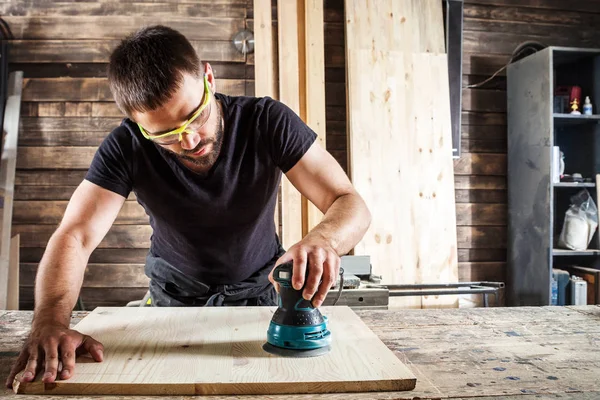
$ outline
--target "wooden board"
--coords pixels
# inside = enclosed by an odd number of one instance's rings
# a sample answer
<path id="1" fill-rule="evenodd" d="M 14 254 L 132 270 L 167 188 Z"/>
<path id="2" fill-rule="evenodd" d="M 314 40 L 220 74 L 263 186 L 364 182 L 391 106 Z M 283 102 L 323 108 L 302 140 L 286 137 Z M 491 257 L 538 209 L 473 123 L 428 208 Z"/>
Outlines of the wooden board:
<path id="1" fill-rule="evenodd" d="M 277 76 L 277 64 L 275 54 L 276 47 L 273 32 L 271 0 L 253 0 L 253 7 L 255 22 L 254 28 L 255 54 L 256 61 L 254 82 L 255 84 L 254 95 L 258 97 L 268 96 L 274 99 L 278 99 Z M 279 206 L 280 196 L 279 196 L 275 205 L 274 218 L 275 229 L 279 237 L 283 236 L 280 230 L 280 211 Z"/>
<path id="2" fill-rule="evenodd" d="M 19 295 L 20 275 L 19 254 L 20 236 L 16 235 L 11 238 L 10 245 L 9 263 L 8 282 L 7 310 L 19 310 Z"/>
<path id="3" fill-rule="evenodd" d="M 279 76 L 279 100 L 300 116 L 301 114 L 300 89 L 298 13 L 298 0 L 288 0 L 278 4 L 277 12 L 278 18 L 278 54 Z M 302 239 L 302 197 L 300 193 L 284 175 L 281 184 L 281 210 L 282 234 L 281 239 L 283 247 L 287 249 Z"/>
<path id="4" fill-rule="evenodd" d="M 361 0 L 346 0 L 349 168 L 353 183 L 370 208 L 373 218 L 372 223 L 364 238 L 355 248 L 355 255 L 366 254 L 371 256 L 374 273 L 382 276 L 385 283 L 448 283 L 458 281 L 456 224 L 447 61 L 443 48 L 441 5 L 437 0 L 374 1 L 369 7 Z M 436 299 L 394 298 L 395 306 L 415 307 L 456 305 L 455 297 L 441 296 Z"/>
<path id="5" fill-rule="evenodd" d="M 417 382 L 415 376 L 348 307 L 322 307 L 322 312 L 329 318 L 332 335 L 332 351 L 318 358 L 284 358 L 267 354 L 262 348 L 275 307 L 187 308 L 97 308 L 73 328 L 98 339 L 104 346 L 104 361 L 98 364 L 80 357 L 74 378 L 52 384 L 42 384 L 39 379 L 31 383 L 17 385 L 16 392 L 30 394 L 178 395 L 255 394 L 315 393 L 412 390 Z"/>
<path id="6" fill-rule="evenodd" d="M 304 20 L 304 48 L 305 61 L 303 71 L 303 80 L 305 88 L 304 105 L 305 114 L 303 118 L 307 125 L 317 133 L 317 142 L 326 149 L 326 126 L 325 103 L 325 78 L 323 12 L 324 5 L 322 0 L 304 0 Z M 303 234 L 305 235 L 321 222 L 323 214 L 317 207 L 305 198 L 303 198 L 303 209 L 304 221 Z"/>
<path id="7" fill-rule="evenodd" d="M 23 86 L 23 74 L 21 70 L 10 73 L 8 82 L 7 93 L 3 125 L 2 152 L 0 166 L 0 237 L 0 309 L 6 309 L 9 295 L 9 277 L 13 211 L 13 204 L 17 156 L 18 132 L 20 113 L 21 98 Z"/>

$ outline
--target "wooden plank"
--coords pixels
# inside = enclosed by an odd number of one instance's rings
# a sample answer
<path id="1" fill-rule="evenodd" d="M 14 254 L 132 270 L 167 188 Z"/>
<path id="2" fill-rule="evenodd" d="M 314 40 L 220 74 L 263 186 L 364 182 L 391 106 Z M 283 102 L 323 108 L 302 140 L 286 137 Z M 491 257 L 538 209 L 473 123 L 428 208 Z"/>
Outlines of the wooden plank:
<path id="1" fill-rule="evenodd" d="M 507 222 L 507 208 L 506 204 L 483 204 L 461 203 L 456 205 L 456 225 L 481 226 L 505 226 Z"/>
<path id="2" fill-rule="evenodd" d="M 500 125 L 462 125 L 461 138 L 469 140 L 492 140 L 497 141 L 506 140 L 507 136 L 507 127 Z"/>
<path id="3" fill-rule="evenodd" d="M 499 262 L 506 261 L 506 249 L 474 248 L 469 248 L 465 249 L 458 249 L 458 257 L 459 263 L 464 262 Z"/>
<path id="4" fill-rule="evenodd" d="M 256 64 L 254 80 L 255 88 L 254 96 L 261 97 L 268 96 L 274 99 L 279 99 L 277 83 L 278 72 L 275 53 L 276 47 L 276 41 L 274 37 L 272 19 L 271 0 L 254 0 L 253 3 L 254 16 L 256 24 L 254 26 L 255 56 L 258 61 Z M 280 238 L 282 234 L 279 226 L 280 217 L 279 198 L 275 205 L 274 220 L 277 234 Z"/>
<path id="5" fill-rule="evenodd" d="M 455 189 L 455 199 L 456 203 L 498 203 L 507 204 L 507 190 L 476 189 Z"/>
<path id="6" fill-rule="evenodd" d="M 27 170 L 17 170 L 15 178 L 15 184 L 18 190 L 19 186 L 45 186 L 49 185 L 64 186 L 76 186 L 80 184 L 84 178 L 87 171 L 87 169 L 81 169 L 79 170 L 49 170 L 45 171 Z"/>
<path id="7" fill-rule="evenodd" d="M 355 49 L 394 50 L 415 53 L 429 53 L 436 54 L 445 52 L 442 12 L 441 8 L 437 2 L 425 0 L 412 2 L 404 0 L 402 1 L 376 1 L 367 5 L 359 1 L 353 2 L 345 1 L 346 29 L 346 48 Z M 360 31 L 363 35 L 353 34 Z"/>
<path id="8" fill-rule="evenodd" d="M 9 49 L 10 61 L 16 63 L 108 63 L 112 50 L 119 44 L 119 40 L 109 40 L 102 38 L 87 40 L 68 38 L 61 40 L 53 38 L 41 40 L 13 40 Z M 244 62 L 244 55 L 235 49 L 230 40 L 191 40 L 190 42 L 203 61 L 215 62 Z"/>
<path id="9" fill-rule="evenodd" d="M 128 302 L 141 300 L 149 289 L 146 287 L 134 288 L 104 287 L 102 288 L 83 288 L 80 293 L 79 297 L 83 303 L 85 310 L 92 310 L 98 307 L 106 306 L 117 307 L 122 307 L 126 306 Z M 21 310 L 33 310 L 33 305 L 34 287 L 23 287 L 19 288 L 21 293 L 20 306 Z"/>
<path id="10" fill-rule="evenodd" d="M 455 189 L 491 189 L 498 190 L 507 188 L 507 181 L 506 177 L 494 176 L 462 175 L 455 175 Z"/>
<path id="11" fill-rule="evenodd" d="M 548 9 L 562 11 L 573 11 L 598 12 L 600 5 L 597 0 L 570 0 L 567 4 L 562 0 L 466 0 L 465 3 L 469 8 L 472 4 L 499 6 L 516 6 L 524 8 L 544 9 Z"/>
<path id="12" fill-rule="evenodd" d="M 585 13 L 569 10 L 564 10 L 559 13 L 553 10 L 549 10 L 538 6 L 534 9 L 515 6 L 499 6 L 487 4 L 469 4 L 464 9 L 464 17 L 486 20 L 513 22 L 521 22 L 537 24 L 542 24 L 563 25 L 569 27 L 577 26 L 588 27 L 597 26 L 600 22 L 599 3 L 596 13 Z"/>
<path id="13" fill-rule="evenodd" d="M 0 168 L 0 192 L 2 204 L 1 216 L 0 257 L 0 310 L 6 309 L 8 301 L 8 284 L 10 263 L 11 231 L 13 212 L 13 203 L 15 180 L 15 173 L 18 163 L 16 159 L 17 155 L 18 131 L 20 115 L 20 108 L 23 86 L 23 75 L 21 71 L 9 73 L 5 108 L 3 126 L 3 141 Z"/>
<path id="14" fill-rule="evenodd" d="M 148 225 L 113 225 L 105 237 L 100 243 L 99 248 L 110 248 L 125 249 L 129 248 L 148 249 L 150 245 L 150 237 L 152 233 L 152 228 Z M 44 248 L 57 227 L 54 225 L 39 225 L 13 225 L 13 234 L 20 234 L 21 247 L 33 247 Z"/>
<path id="15" fill-rule="evenodd" d="M 20 144 L 24 147 L 35 146 L 49 147 L 60 146 L 99 146 L 112 129 L 101 131 L 51 131 L 25 130 L 21 132 Z"/>
<path id="16" fill-rule="evenodd" d="M 126 248 L 122 249 L 108 248 L 97 248 L 92 253 L 88 262 L 90 263 L 103 264 L 144 264 L 148 253 L 148 249 L 130 249 Z M 39 263 L 46 248 L 25 247 L 20 249 L 20 259 L 21 263 Z"/>
<path id="17" fill-rule="evenodd" d="M 279 69 L 279 100 L 285 104 L 297 114 L 301 116 L 300 93 L 299 44 L 298 27 L 298 2 L 303 0 L 290 0 L 278 3 L 277 11 L 278 19 L 278 47 Z M 302 196 L 284 175 L 282 179 L 281 191 L 282 245 L 287 249 L 302 239 Z"/>
<path id="18" fill-rule="evenodd" d="M 461 116 L 462 124 L 465 125 L 492 125 L 507 126 L 506 113 L 495 113 L 475 112 L 463 111 Z"/>
<path id="19" fill-rule="evenodd" d="M 500 175 L 505 176 L 507 169 L 507 162 L 505 154 L 488 154 L 466 153 L 461 156 L 461 158 L 454 161 L 454 173 L 457 175 Z"/>
<path id="20" fill-rule="evenodd" d="M 29 186 L 17 186 L 15 189 L 15 200 L 69 200 L 77 187 L 78 186 L 70 186 L 52 185 L 46 186 L 33 185 Z M 132 200 L 136 199 L 135 193 L 131 192 L 127 199 Z"/>
<path id="21" fill-rule="evenodd" d="M 28 201 L 14 201 L 14 207 L 13 224 L 47 224 L 56 225 L 61 221 L 69 201 L 60 200 L 54 201 L 26 200 Z M 149 218 L 142 206 L 136 201 L 125 201 L 114 223 L 118 225 L 136 225 L 149 223 Z"/>
<path id="22" fill-rule="evenodd" d="M 456 226 L 453 179 L 447 61 L 444 51 L 442 7 L 438 1 L 385 1 L 369 3 L 347 0 L 345 4 L 348 96 L 348 138 L 350 176 L 358 192 L 363 196 L 373 216 L 371 225 L 364 238 L 355 248 L 355 254 L 370 254 L 375 275 L 382 275 L 384 283 L 428 283 L 457 281 Z M 456 306 L 456 298 L 441 296 L 437 299 L 407 298 L 401 302 L 407 307 L 439 305 Z"/>
<path id="23" fill-rule="evenodd" d="M 152 17 L 167 17 L 177 15 L 199 18 L 220 17 L 242 19 L 246 17 L 246 5 L 244 1 L 234 0 L 219 3 L 205 2 L 199 2 L 195 4 L 179 4 L 175 2 L 159 2 L 151 3 L 146 1 L 130 2 L 113 1 L 109 2 L 46 2 L 37 0 L 15 0 L 8 3 L 0 3 L 0 14 L 8 16 L 49 17 L 63 16 L 67 17 L 77 15 L 87 16 L 86 15 L 111 17 L 129 15 Z"/>
<path id="24" fill-rule="evenodd" d="M 101 394 L 122 395 L 129 394 L 216 395 L 311 393 L 399 391 L 414 389 L 416 380 L 413 374 L 381 341 L 349 307 L 321 307 L 322 312 L 328 316 L 333 345 L 329 353 L 320 357 L 284 358 L 266 354 L 262 347 L 266 339 L 266 329 L 272 317 L 273 307 L 185 308 L 177 311 L 159 307 L 97 308 L 73 328 L 104 343 L 105 357 L 113 366 L 108 371 L 102 363 L 78 363 L 77 373 L 73 378 L 48 385 L 43 384 L 39 377 L 35 382 L 19 384 L 15 392 L 22 394 L 75 394 L 82 395 Z M 360 341 L 361 351 L 356 351 L 356 341 Z M 200 371 L 196 367 L 200 360 L 203 367 Z M 144 355 L 139 354 L 141 342 Z"/>
<path id="25" fill-rule="evenodd" d="M 3 17 L 10 27 L 15 39 L 55 40 L 60 39 L 115 39 L 120 40 L 143 26 L 158 24 L 174 27 L 190 40 L 215 40 L 230 41 L 236 33 L 245 28 L 244 20 L 239 18 L 198 18 L 187 16 L 170 15 L 166 16 L 148 16 L 124 15 L 107 17 L 101 16 L 77 15 L 79 16 L 53 16 L 49 17 L 7 16 Z"/>
<path id="26" fill-rule="evenodd" d="M 305 123 L 318 135 L 317 140 L 322 147 L 326 149 L 326 126 L 325 103 L 325 77 L 323 11 L 323 0 L 303 0 L 305 3 L 304 28 L 305 36 L 305 56 L 304 79 L 306 96 L 305 97 Z M 324 214 L 313 204 L 303 197 L 303 206 L 304 222 L 303 235 L 305 235 L 321 222 Z"/>
<path id="27" fill-rule="evenodd" d="M 68 131 L 81 131 L 85 130 L 92 131 L 108 131 L 113 129 L 121 123 L 122 118 L 85 117 L 71 118 L 73 117 L 22 117 L 20 128 L 22 132 L 27 131 L 59 132 Z M 90 103 L 83 103 L 89 106 L 91 113 L 91 107 Z M 68 104 L 79 104 L 77 103 L 65 103 Z"/>
<path id="28" fill-rule="evenodd" d="M 461 139 L 461 149 L 463 153 L 507 153 L 507 139 L 495 140 L 475 140 Z"/>
<path id="29" fill-rule="evenodd" d="M 463 53 L 463 75 L 471 75 L 490 76 L 495 73 L 509 61 L 511 55 L 493 55 L 473 53 Z M 504 77 L 506 74 L 505 70 L 498 72 L 497 76 Z"/>
<path id="30" fill-rule="evenodd" d="M 271 0 L 253 0 L 255 25 L 254 26 L 255 56 L 257 60 L 255 71 L 255 95 L 259 97 L 268 96 L 278 99 L 277 76 L 277 64 L 274 52 L 275 48 L 275 39 L 273 35 L 271 11 Z"/>
<path id="31" fill-rule="evenodd" d="M 114 101 L 106 78 L 25 78 L 23 86 L 23 101 Z M 234 96 L 245 95 L 245 81 L 234 79 L 216 79 L 216 86 L 218 92 Z"/>
<path id="32" fill-rule="evenodd" d="M 16 235 L 11 238 L 10 245 L 9 261 L 8 284 L 7 307 L 8 310 L 19 310 L 19 288 L 20 282 L 19 253 L 20 239 L 19 235 Z"/>
<path id="33" fill-rule="evenodd" d="M 103 264 L 89 263 L 86 267 L 82 288 L 94 288 L 121 287 L 125 288 L 148 287 L 149 279 L 144 273 L 144 264 L 131 264 L 117 263 Z M 39 263 L 21 263 L 20 277 L 21 287 L 34 287 L 35 279 Z"/>
<path id="34" fill-rule="evenodd" d="M 507 237 L 506 227 L 502 226 L 488 226 L 484 227 L 468 226 L 457 226 L 456 230 L 459 249 L 470 249 L 474 248 L 491 249 L 505 249 Z"/>
<path id="35" fill-rule="evenodd" d="M 18 149 L 17 168 L 22 169 L 87 169 L 90 164 L 98 147 L 82 147 L 22 147 Z"/>
<path id="36" fill-rule="evenodd" d="M 492 112 L 506 112 L 506 91 L 497 90 L 475 89 L 464 89 L 463 92 L 462 107 L 463 111 Z"/>

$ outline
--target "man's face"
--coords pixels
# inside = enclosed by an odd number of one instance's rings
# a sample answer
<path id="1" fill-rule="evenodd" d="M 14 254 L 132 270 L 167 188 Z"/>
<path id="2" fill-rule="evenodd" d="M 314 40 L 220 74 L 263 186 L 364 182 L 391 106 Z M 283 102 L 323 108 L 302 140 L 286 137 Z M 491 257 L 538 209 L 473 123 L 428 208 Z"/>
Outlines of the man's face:
<path id="1" fill-rule="evenodd" d="M 187 165 L 197 170 L 206 171 L 213 166 L 220 152 L 223 136 L 223 128 L 220 108 L 213 95 L 214 89 L 214 76 L 208 67 L 209 72 L 207 76 L 209 88 L 209 97 L 207 105 L 198 117 L 190 124 L 185 132 L 181 134 L 181 141 L 177 141 L 178 135 L 169 136 L 167 140 L 176 142 L 171 144 L 156 143 L 177 156 Z M 205 87 L 203 75 L 198 78 L 188 74 L 184 74 L 181 86 L 167 103 L 155 110 L 142 113 L 133 112 L 132 117 L 151 136 L 171 131 L 180 127 L 186 123 L 205 101 Z"/>

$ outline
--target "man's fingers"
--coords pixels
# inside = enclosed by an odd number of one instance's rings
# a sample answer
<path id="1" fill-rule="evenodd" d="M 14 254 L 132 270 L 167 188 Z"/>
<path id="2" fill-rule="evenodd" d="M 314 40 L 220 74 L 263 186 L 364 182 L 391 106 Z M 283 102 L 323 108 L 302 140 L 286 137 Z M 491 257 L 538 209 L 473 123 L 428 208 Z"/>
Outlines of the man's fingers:
<path id="1" fill-rule="evenodd" d="M 324 262 L 323 267 L 322 281 L 317 292 L 314 297 L 313 302 L 313 307 L 320 307 L 324 301 L 330 288 L 335 284 L 339 270 L 340 263 L 340 259 L 334 255 L 330 255 Z"/>
<path id="2" fill-rule="evenodd" d="M 26 348 L 21 351 L 15 363 L 12 368 L 6 381 L 6 386 L 8 389 L 12 389 L 14 380 L 17 374 L 25 368 L 27 364 L 27 361 L 29 357 L 29 353 Z"/>
<path id="3" fill-rule="evenodd" d="M 303 297 L 307 300 L 311 300 L 317 291 L 322 278 L 323 272 L 323 264 L 325 259 L 323 255 L 319 249 L 317 251 L 309 255 L 308 275 L 307 280 L 303 293 Z"/>
<path id="4" fill-rule="evenodd" d="M 42 380 L 45 383 L 49 383 L 54 382 L 57 374 L 59 361 L 58 346 L 58 342 L 55 338 L 50 339 L 43 345 L 45 361 L 45 371 Z"/>
<path id="5" fill-rule="evenodd" d="M 85 350 L 89 353 L 96 362 L 101 362 L 103 359 L 103 354 L 104 348 L 102 344 L 94 339 L 87 335 L 84 335 L 84 337 L 82 345 Z"/>
<path id="6" fill-rule="evenodd" d="M 21 382 L 29 382 L 33 381 L 39 369 L 41 369 L 40 360 L 40 354 L 39 349 L 35 346 L 30 346 L 28 350 L 29 355 L 25 369 L 21 377 Z"/>
<path id="7" fill-rule="evenodd" d="M 293 268 L 292 285 L 294 289 L 299 290 L 303 287 L 305 279 L 306 270 L 307 256 L 306 252 L 300 249 L 296 254 L 293 260 Z"/>
<path id="8" fill-rule="evenodd" d="M 76 355 L 76 344 L 70 336 L 66 336 L 61 340 L 60 349 L 60 360 L 62 363 L 62 370 L 60 373 L 60 379 L 64 380 L 72 377 L 75 369 Z"/>

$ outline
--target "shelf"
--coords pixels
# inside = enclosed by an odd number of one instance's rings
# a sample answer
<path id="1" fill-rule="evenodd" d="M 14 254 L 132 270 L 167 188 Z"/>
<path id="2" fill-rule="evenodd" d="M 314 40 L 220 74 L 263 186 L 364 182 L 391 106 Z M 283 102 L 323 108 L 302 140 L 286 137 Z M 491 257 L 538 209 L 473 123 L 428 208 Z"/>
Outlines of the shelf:
<path id="1" fill-rule="evenodd" d="M 595 123 L 600 123 L 600 115 L 595 114 L 593 115 L 577 115 L 567 114 L 555 113 L 553 114 L 556 126 L 565 126 L 583 124 L 592 122 Z"/>
<path id="2" fill-rule="evenodd" d="M 555 187 L 566 187 L 570 188 L 587 187 L 596 187 L 595 183 L 589 182 L 585 182 L 581 183 L 577 182 L 558 182 L 551 184 Z"/>
<path id="3" fill-rule="evenodd" d="M 555 256 L 589 256 L 600 255 L 600 250 L 596 249 L 590 249 L 581 251 L 577 251 L 565 249 L 553 249 L 552 254 Z"/>

